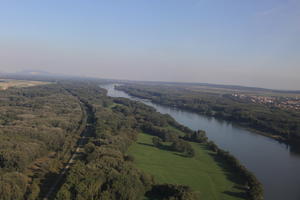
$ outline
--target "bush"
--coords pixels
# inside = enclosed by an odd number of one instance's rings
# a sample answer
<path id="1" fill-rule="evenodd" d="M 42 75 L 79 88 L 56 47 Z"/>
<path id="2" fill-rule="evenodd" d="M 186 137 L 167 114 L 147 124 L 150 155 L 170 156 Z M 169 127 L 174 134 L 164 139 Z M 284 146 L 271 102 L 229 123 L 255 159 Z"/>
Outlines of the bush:
<path id="1" fill-rule="evenodd" d="M 152 140 L 153 145 L 157 147 L 161 147 L 163 142 L 161 138 L 157 137 L 153 137 Z"/>
<path id="2" fill-rule="evenodd" d="M 177 152 L 185 153 L 185 155 L 189 157 L 193 157 L 195 154 L 195 152 L 193 148 L 190 143 L 187 142 L 181 139 L 179 139 L 175 141 L 171 144 L 171 149 L 174 151 L 179 151 Z"/>
<path id="3" fill-rule="evenodd" d="M 206 135 L 206 132 L 202 130 L 197 130 L 199 131 L 195 131 L 191 133 L 190 132 L 186 133 L 186 135 L 182 138 L 185 140 L 186 140 L 199 143 L 206 143 L 208 139 Z"/>
<path id="4" fill-rule="evenodd" d="M 133 162 L 134 161 L 134 157 L 131 155 L 126 155 L 125 157 L 124 155 L 124 160 L 127 161 Z"/>
<path id="5" fill-rule="evenodd" d="M 199 198 L 197 198 L 195 194 L 192 193 L 191 189 L 187 186 L 180 185 L 166 184 L 163 184 L 159 185 L 154 185 L 150 191 L 148 192 L 147 192 L 146 196 L 152 199 L 156 199 L 177 200 L 199 200 Z"/>

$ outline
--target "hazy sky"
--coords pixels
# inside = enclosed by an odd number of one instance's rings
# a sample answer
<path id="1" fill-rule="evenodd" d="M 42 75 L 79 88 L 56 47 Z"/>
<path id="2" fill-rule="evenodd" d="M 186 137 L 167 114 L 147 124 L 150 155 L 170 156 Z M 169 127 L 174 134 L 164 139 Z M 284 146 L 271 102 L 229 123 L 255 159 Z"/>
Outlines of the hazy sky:
<path id="1" fill-rule="evenodd" d="M 300 89 L 300 0 L 134 0 L 42 0 L 0 0 L 0 71 L 9 72 L 25 70 L 42 70 L 57 73 L 110 78 L 142 80 L 181 81 L 247 85 L 283 89 Z"/>

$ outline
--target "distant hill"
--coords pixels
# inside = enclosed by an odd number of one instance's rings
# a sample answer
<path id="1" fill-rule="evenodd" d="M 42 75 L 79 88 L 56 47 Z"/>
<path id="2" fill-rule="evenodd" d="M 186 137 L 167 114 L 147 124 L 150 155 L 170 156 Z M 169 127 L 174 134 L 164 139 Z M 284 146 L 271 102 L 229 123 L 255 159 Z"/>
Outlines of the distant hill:
<path id="1" fill-rule="evenodd" d="M 59 74 L 50 73 L 46 71 L 36 70 L 22 70 L 24 71 L 20 71 L 12 74 L 16 75 L 29 76 L 63 76 Z"/>
<path id="2" fill-rule="evenodd" d="M 0 73 L 0 77 L 5 78 L 14 79 L 25 80 L 29 80 L 46 81 L 54 81 L 64 79 L 68 79 L 73 77 L 65 75 L 59 74 L 57 74 L 39 70 L 23 70 L 25 71 L 21 71 L 13 73 Z"/>

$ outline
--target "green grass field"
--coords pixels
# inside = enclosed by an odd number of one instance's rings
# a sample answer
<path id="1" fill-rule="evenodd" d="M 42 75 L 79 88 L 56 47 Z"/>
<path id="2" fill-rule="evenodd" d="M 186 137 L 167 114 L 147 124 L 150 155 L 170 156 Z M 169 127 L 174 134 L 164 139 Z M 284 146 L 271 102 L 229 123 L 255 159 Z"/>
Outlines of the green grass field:
<path id="1" fill-rule="evenodd" d="M 138 141 L 130 147 L 128 153 L 135 158 L 134 162 L 137 167 L 148 173 L 153 175 L 158 183 L 166 183 L 181 184 L 190 186 L 195 192 L 199 194 L 200 199 L 209 200 L 234 200 L 243 199 L 244 191 L 239 189 L 238 180 L 229 170 L 229 168 L 221 162 L 215 159 L 212 152 L 206 149 L 205 146 L 195 143 L 191 143 L 195 149 L 196 155 L 192 158 L 188 158 L 171 151 L 158 149 L 152 145 L 152 136 L 144 133 L 140 133 L 138 139 Z"/>

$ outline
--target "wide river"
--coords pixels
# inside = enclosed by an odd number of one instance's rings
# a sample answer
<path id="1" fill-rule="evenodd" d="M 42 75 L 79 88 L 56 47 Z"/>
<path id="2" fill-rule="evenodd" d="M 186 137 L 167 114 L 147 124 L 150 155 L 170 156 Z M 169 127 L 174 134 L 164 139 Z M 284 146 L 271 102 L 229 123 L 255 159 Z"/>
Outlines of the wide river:
<path id="1" fill-rule="evenodd" d="M 266 200 L 300 200 L 300 153 L 293 149 L 296 149 L 271 139 L 236 126 L 229 122 L 197 114 L 183 110 L 166 106 L 162 106 L 143 99 L 132 97 L 122 91 L 115 90 L 113 84 L 109 84 L 100 86 L 108 90 L 108 96 L 115 97 L 123 97 L 142 102 L 155 108 L 158 112 L 171 115 L 176 120 L 180 123 L 194 130 L 202 129 L 206 131 L 208 138 L 216 143 L 221 148 L 228 151 L 241 161 L 249 170 L 253 172 L 262 183 L 264 187 Z"/>

